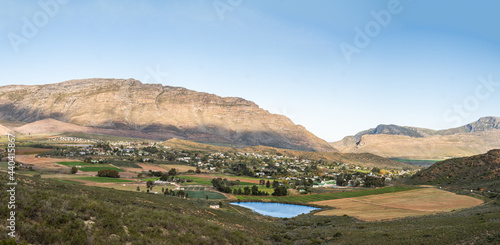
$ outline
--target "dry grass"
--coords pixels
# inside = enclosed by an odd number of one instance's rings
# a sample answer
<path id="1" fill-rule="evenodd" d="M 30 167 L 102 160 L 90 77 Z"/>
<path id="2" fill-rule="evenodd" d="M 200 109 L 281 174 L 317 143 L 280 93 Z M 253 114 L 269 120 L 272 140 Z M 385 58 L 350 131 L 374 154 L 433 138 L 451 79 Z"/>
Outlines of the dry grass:
<path id="1" fill-rule="evenodd" d="M 158 165 L 142 164 L 137 163 L 137 165 L 141 166 L 143 170 L 147 171 L 151 170 L 152 171 L 158 171 L 163 172 L 167 171 L 166 169 Z"/>
<path id="2" fill-rule="evenodd" d="M 432 188 L 424 188 L 415 190 L 377 195 L 326 201 L 312 202 L 314 204 L 336 207 L 336 209 L 320 212 L 316 215 L 349 215 L 365 221 L 370 221 L 387 220 L 406 217 L 444 212 L 466 208 L 481 204 L 484 201 L 467 196 L 459 195 L 449 192 Z"/>
<path id="3" fill-rule="evenodd" d="M 33 155 L 42 153 L 47 152 L 53 150 L 51 149 L 33 148 L 19 148 L 17 149 L 16 150 L 16 155 Z"/>
<path id="4" fill-rule="evenodd" d="M 170 165 L 162 164 L 161 166 L 169 170 L 173 168 L 174 168 L 178 171 L 176 172 L 186 172 L 190 170 L 196 171 L 196 167 L 184 165 Z"/>
<path id="5" fill-rule="evenodd" d="M 54 158 L 50 158 L 44 157 L 36 158 L 35 155 L 17 155 L 16 157 L 16 161 L 25 164 L 33 164 L 35 167 L 47 169 L 68 169 L 70 168 L 63 165 L 58 164 L 55 162 L 73 162 L 76 160 L 72 159 Z"/>

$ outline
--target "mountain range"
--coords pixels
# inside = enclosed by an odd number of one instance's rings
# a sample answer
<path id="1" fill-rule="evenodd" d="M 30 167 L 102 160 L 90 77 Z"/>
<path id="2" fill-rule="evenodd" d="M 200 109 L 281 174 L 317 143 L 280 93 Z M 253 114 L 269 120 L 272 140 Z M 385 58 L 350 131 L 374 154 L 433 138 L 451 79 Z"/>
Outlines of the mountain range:
<path id="1" fill-rule="evenodd" d="M 27 134 L 58 132 L 78 132 L 124 136 L 163 140 L 177 138 L 201 142 L 225 144 L 240 147 L 260 145 L 297 150 L 330 152 L 335 150 L 329 143 L 306 130 L 303 126 L 296 125 L 285 116 L 270 113 L 252 102 L 241 98 L 231 97 L 222 97 L 212 94 L 198 92 L 179 87 L 165 86 L 158 84 L 145 84 L 133 79 L 84 79 L 44 85 L 13 85 L 0 87 L 0 116 L 2 120 L 26 123 L 12 130 Z"/>
<path id="2" fill-rule="evenodd" d="M 341 152 L 348 153 L 370 153 L 392 158 L 425 159 L 443 159 L 447 158 L 468 156 L 485 153 L 489 150 L 496 148 L 500 148 L 500 118 L 496 117 L 484 117 L 476 121 L 460 127 L 443 130 L 435 130 L 422 128 L 392 125 L 378 125 L 377 127 L 362 131 L 353 136 L 348 136 L 339 141 L 330 144 Z"/>
<path id="3" fill-rule="evenodd" d="M 24 134 L 63 133 L 80 133 L 100 135 L 109 135 L 159 140 L 167 140 L 175 138 L 197 142 L 236 147 L 264 146 L 303 151 L 354 153 L 368 153 L 390 158 L 417 159 L 442 159 L 475 155 L 484 153 L 491 149 L 500 148 L 500 117 L 485 117 L 461 127 L 443 130 L 439 130 L 393 125 L 382 125 L 360 132 L 353 136 L 348 136 L 337 142 L 329 143 L 313 134 L 302 126 L 294 124 L 290 119 L 282 115 L 273 114 L 261 108 L 253 102 L 238 97 L 222 97 L 212 94 L 195 91 L 179 87 L 165 86 L 158 84 L 145 84 L 133 79 L 83 79 L 43 85 L 13 85 L 0 87 L 0 134 L 18 132 Z"/>

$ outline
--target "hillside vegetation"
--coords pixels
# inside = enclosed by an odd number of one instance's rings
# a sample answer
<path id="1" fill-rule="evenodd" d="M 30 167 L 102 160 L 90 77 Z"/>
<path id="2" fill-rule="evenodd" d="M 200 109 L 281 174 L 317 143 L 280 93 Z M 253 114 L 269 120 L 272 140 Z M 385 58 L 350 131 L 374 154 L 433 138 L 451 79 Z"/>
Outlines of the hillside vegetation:
<path id="1" fill-rule="evenodd" d="M 176 197 L 124 191 L 64 183 L 46 179 L 26 177 L 19 177 L 16 194 L 17 226 L 17 233 L 21 240 L 33 244 L 191 244 L 256 244 L 263 243 L 265 238 L 271 235 L 270 230 L 271 224 L 269 220 L 259 216 L 246 215 L 242 212 L 232 208 L 217 210 L 210 209 L 207 201 L 198 201 L 184 200 Z M 7 220 L 7 195 L 1 195 L 1 220 Z M 0 229 L 0 239 L 7 239 L 6 222 L 2 222 Z M 4 173 L 0 173 L 0 181 L 5 184 L 8 176 Z"/>
<path id="2" fill-rule="evenodd" d="M 466 189 L 480 189 L 485 191 L 500 192 L 500 150 L 491 150 L 488 153 L 464 158 L 456 158 L 438 162 L 426 169 L 422 170 L 413 176 L 412 180 L 416 183 L 434 184 L 439 185 L 456 187 Z"/>
<path id="3" fill-rule="evenodd" d="M 84 186 L 37 178 L 20 176 L 18 180 L 17 205 L 17 228 L 18 242 L 26 242 L 32 244 L 364 244 L 368 242 L 372 244 L 466 244 L 474 243 L 491 244 L 500 242 L 500 202 L 492 202 L 472 208 L 450 213 L 417 217 L 410 217 L 398 220 L 381 222 L 361 222 L 349 216 L 320 216 L 309 214 L 290 219 L 281 219 L 262 216 L 242 208 L 223 203 L 222 208 L 216 210 L 208 208 L 210 202 L 203 200 L 186 200 L 175 197 Z M 6 226 L 4 222 L 0 226 L 0 239 L 7 239 Z M 2 204 L 0 216 L 3 221 L 7 219 L 7 206 Z M 1 195 L 1 203 L 7 203 L 7 195 Z M 1 172 L 0 181 L 5 182 L 7 175 Z"/>

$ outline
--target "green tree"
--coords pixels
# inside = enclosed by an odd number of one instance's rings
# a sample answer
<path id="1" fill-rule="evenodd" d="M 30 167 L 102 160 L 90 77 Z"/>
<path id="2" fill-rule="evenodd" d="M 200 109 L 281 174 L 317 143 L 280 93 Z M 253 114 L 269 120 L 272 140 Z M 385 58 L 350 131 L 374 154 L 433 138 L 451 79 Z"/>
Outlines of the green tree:
<path id="1" fill-rule="evenodd" d="M 274 193 L 271 195 L 276 196 L 286 196 L 288 194 L 287 191 L 286 187 L 284 186 L 279 186 L 274 189 Z"/>
<path id="2" fill-rule="evenodd" d="M 272 184 L 273 188 L 275 188 L 279 186 L 279 182 L 275 180 L 274 180 Z"/>
<path id="3" fill-rule="evenodd" d="M 119 178 L 120 176 L 118 172 L 119 171 L 114 170 L 104 169 L 100 170 L 99 169 L 97 176 L 100 177 L 104 177 Z"/>
<path id="4" fill-rule="evenodd" d="M 251 189 L 251 194 L 254 195 L 259 195 L 259 191 L 257 186 L 255 185 L 253 185 Z"/>
<path id="5" fill-rule="evenodd" d="M 178 192 L 177 190 L 177 195 L 178 197 L 182 197 L 183 198 L 184 197 L 186 193 L 185 194 L 184 190 L 179 190 Z"/>
<path id="6" fill-rule="evenodd" d="M 269 188 L 270 187 L 270 183 L 269 179 L 266 183 L 266 188 Z"/>
<path id="7" fill-rule="evenodd" d="M 146 183 L 148 189 L 152 189 L 154 185 L 154 182 L 150 180 L 149 179 Z"/>
<path id="8" fill-rule="evenodd" d="M 370 171 L 375 174 L 377 173 L 380 173 L 381 169 L 377 167 L 375 167 Z"/>
<path id="9" fill-rule="evenodd" d="M 170 171 L 168 173 L 168 175 L 173 176 L 177 175 L 177 172 L 175 168 L 174 168 L 170 169 Z"/>

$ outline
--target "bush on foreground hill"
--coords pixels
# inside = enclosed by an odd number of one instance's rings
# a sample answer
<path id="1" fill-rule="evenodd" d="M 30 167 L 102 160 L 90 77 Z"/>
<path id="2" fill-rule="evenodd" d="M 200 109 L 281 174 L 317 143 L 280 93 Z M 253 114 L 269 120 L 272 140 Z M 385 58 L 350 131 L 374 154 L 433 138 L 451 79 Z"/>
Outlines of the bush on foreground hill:
<path id="1" fill-rule="evenodd" d="M 16 230 L 18 243 L 26 242 L 30 244 L 368 244 L 494 244 L 499 242 L 500 234 L 500 201 L 491 201 L 483 205 L 460 211 L 381 222 L 362 222 L 347 216 L 319 216 L 311 214 L 301 215 L 291 219 L 282 219 L 263 216 L 246 209 L 224 204 L 221 209 L 209 209 L 211 202 L 201 199 L 189 200 L 163 195 L 150 195 L 139 192 L 130 192 L 61 182 L 48 179 L 19 176 L 16 194 Z M 0 195 L 0 219 L 6 221 L 8 212 L 7 205 L 9 195 Z M 0 240 L 8 240 L 6 223 L 0 223 Z M 0 182 L 7 183 L 7 174 L 0 172 Z"/>

